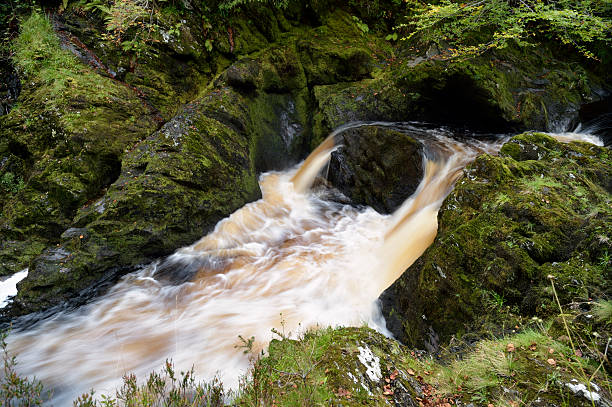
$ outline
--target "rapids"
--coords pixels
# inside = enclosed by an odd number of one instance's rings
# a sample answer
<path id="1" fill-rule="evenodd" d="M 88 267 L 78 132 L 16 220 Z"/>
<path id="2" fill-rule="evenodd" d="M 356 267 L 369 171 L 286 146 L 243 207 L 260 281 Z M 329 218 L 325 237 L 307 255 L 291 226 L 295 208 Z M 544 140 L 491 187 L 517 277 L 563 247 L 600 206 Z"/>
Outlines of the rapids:
<path id="1" fill-rule="evenodd" d="M 59 314 L 24 331 L 12 333 L 9 338 L 10 351 L 18 356 L 18 371 L 37 378 L 54 391 L 54 405 L 70 405 L 75 396 L 94 388 L 98 394 L 113 394 L 125 372 L 133 372 L 140 377 L 162 366 L 166 359 L 172 359 L 178 369 L 187 370 L 193 365 L 199 378 L 210 379 L 216 375 L 229 387 L 236 387 L 239 376 L 245 374 L 249 364 L 248 356 L 243 353 L 238 336 L 255 338 L 255 351 L 263 351 L 273 337 L 272 328 L 296 335 L 303 330 L 319 326 L 350 326 L 366 324 L 388 335 L 376 300 L 431 243 L 436 235 L 438 209 L 467 164 L 481 153 L 496 153 L 507 137 L 498 136 L 482 139 L 471 137 L 455 138 L 449 130 L 414 127 L 410 124 L 393 124 L 394 128 L 416 134 L 423 145 L 425 175 L 416 192 L 392 215 L 382 215 L 370 208 L 356 208 L 329 200 L 324 190 L 310 187 L 328 162 L 331 152 L 336 148 L 334 136 L 347 128 L 373 124 L 355 123 L 337 130 L 299 166 L 288 171 L 267 173 L 260 176 L 261 199 L 246 205 L 218 224 L 212 232 L 190 246 L 178 250 L 172 255 L 124 277 L 104 296 L 73 312 Z"/>

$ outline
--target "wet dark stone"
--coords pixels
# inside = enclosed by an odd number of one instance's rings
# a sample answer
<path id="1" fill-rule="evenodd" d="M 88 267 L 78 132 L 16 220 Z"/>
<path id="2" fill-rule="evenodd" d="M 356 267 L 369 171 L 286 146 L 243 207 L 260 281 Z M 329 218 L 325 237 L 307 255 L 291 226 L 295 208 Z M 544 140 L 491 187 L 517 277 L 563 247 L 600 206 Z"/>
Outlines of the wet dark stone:
<path id="1" fill-rule="evenodd" d="M 13 105 L 16 101 L 21 91 L 21 83 L 17 73 L 10 62 L 0 58 L 0 116 L 9 113 Z"/>
<path id="2" fill-rule="evenodd" d="M 423 176 L 422 155 L 422 147 L 420 143 L 407 134 L 388 128 L 372 126 L 367 126 L 348 130 L 337 136 L 336 144 L 340 146 L 332 155 L 327 178 L 333 186 L 350 198 L 353 204 L 370 206 L 382 213 L 391 213 L 396 209 L 415 191 Z"/>

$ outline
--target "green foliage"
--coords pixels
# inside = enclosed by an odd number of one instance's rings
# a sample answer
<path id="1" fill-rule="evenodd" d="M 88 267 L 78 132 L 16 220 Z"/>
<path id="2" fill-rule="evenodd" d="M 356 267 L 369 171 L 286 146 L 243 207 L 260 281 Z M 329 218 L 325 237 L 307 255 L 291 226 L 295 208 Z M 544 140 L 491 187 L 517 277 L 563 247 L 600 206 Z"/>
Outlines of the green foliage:
<path id="1" fill-rule="evenodd" d="M 55 34 L 49 21 L 45 16 L 37 12 L 33 12 L 30 17 L 25 20 L 21 26 L 20 34 L 14 41 L 12 46 L 15 54 L 13 58 L 20 72 L 27 75 L 34 73 L 39 73 L 44 71 L 43 79 L 50 83 L 56 80 L 61 80 L 65 75 L 65 70 L 72 70 L 77 69 L 78 63 L 72 55 L 65 51 L 61 50 L 59 40 Z"/>
<path id="2" fill-rule="evenodd" d="M 526 0 L 518 2 L 508 0 L 474 1 L 464 3 L 448 0 L 444 0 L 436 4 L 429 3 L 418 8 L 410 22 L 402 24 L 398 27 L 412 31 L 402 39 L 416 40 L 419 45 L 435 44 L 449 46 L 449 57 L 461 57 L 477 55 L 489 49 L 503 48 L 514 42 L 523 46 L 534 45 L 543 40 L 553 40 L 573 47 L 587 58 L 598 59 L 593 46 L 597 41 L 609 45 L 611 25 L 609 17 L 611 9 L 610 3 L 603 0 L 586 0 L 578 2 L 563 1 L 545 2 L 537 0 Z"/>
<path id="3" fill-rule="evenodd" d="M 25 187 L 24 182 L 22 178 L 16 176 L 11 172 L 6 172 L 0 179 L 0 190 L 4 190 L 6 192 L 15 194 Z"/>
<path id="4" fill-rule="evenodd" d="M 0 41 L 4 42 L 10 39 L 11 33 L 11 25 L 15 24 L 19 17 L 29 11 L 32 5 L 32 0 L 4 0 L 0 2 Z"/>
<path id="5" fill-rule="evenodd" d="M 160 29 L 160 6 L 157 1 L 145 0 L 82 0 L 77 4 L 85 10 L 100 14 L 104 18 L 106 25 L 106 32 L 104 37 L 119 45 L 125 51 L 138 56 L 149 50 L 149 45 L 157 41 L 156 37 Z"/>
<path id="6" fill-rule="evenodd" d="M 367 24 L 362 21 L 362 20 L 355 16 L 352 17 L 355 22 L 355 23 L 360 30 L 363 34 L 367 34 L 369 32 L 369 28 Z"/>
<path id="7" fill-rule="evenodd" d="M 602 300 L 594 303 L 594 313 L 598 321 L 607 324 L 612 324 L 612 301 L 608 300 Z"/>
<path id="8" fill-rule="evenodd" d="M 222 0 L 218 6 L 218 10 L 223 14 L 227 14 L 231 12 L 236 10 L 245 5 L 261 3 L 264 4 L 270 4 L 279 9 L 284 9 L 288 7 L 290 0 Z"/>
<path id="9" fill-rule="evenodd" d="M 389 34 L 384 38 L 388 41 L 397 41 L 398 37 L 398 34 L 396 33 L 391 33 L 393 34 Z"/>
<path id="10" fill-rule="evenodd" d="M 17 359 L 8 352 L 6 339 L 8 335 L 7 331 L 0 333 L 0 346 L 3 356 L 3 375 L 0 384 L 0 400 L 5 407 L 20 406 L 41 406 L 48 398 L 43 392 L 43 385 L 35 379 L 24 378 L 18 375 L 16 371 Z"/>
<path id="11" fill-rule="evenodd" d="M 44 100 L 48 109 L 63 108 L 69 103 L 69 99 L 75 97 L 86 97 L 99 103 L 106 101 L 113 91 L 114 87 L 111 81 L 82 65 L 74 55 L 61 48 L 59 39 L 56 35 L 47 17 L 35 11 L 21 24 L 19 36 L 12 41 L 11 47 L 13 52 L 12 59 L 16 69 L 19 73 L 40 85 L 44 85 Z M 81 115 L 80 111 L 64 111 L 64 116 L 68 125 L 81 123 L 87 119 L 86 115 Z M 51 138 L 59 137 L 55 129 L 51 129 Z"/>

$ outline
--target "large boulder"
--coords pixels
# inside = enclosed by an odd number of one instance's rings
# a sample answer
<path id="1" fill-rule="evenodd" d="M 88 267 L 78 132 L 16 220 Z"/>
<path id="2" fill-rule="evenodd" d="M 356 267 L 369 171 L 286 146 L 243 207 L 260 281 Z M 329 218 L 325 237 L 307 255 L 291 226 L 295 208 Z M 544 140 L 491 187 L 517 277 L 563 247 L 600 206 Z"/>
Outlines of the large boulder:
<path id="1" fill-rule="evenodd" d="M 327 178 L 331 184 L 350 199 L 352 203 L 359 205 L 368 205 L 382 213 L 391 213 L 396 209 L 415 191 L 423 176 L 422 147 L 420 143 L 408 134 L 388 128 L 375 126 L 364 126 L 344 131 L 335 137 L 336 144 L 340 147 L 332 153 Z"/>
<path id="2" fill-rule="evenodd" d="M 612 156 L 609 149 L 586 143 L 563 144 L 544 134 L 526 133 L 513 138 L 502 147 L 500 156 L 482 155 L 464 170 L 464 175 L 442 205 L 439 215 L 439 233 L 432 245 L 381 297 L 388 328 L 404 343 L 433 349 L 453 336 L 479 332 L 482 327 L 500 325 L 512 320 L 509 313 L 525 317 L 553 315 L 559 312 L 551 288 L 551 275 L 554 279 L 561 304 L 610 296 L 612 270 L 609 255 L 612 245 L 610 235 L 612 228 Z"/>

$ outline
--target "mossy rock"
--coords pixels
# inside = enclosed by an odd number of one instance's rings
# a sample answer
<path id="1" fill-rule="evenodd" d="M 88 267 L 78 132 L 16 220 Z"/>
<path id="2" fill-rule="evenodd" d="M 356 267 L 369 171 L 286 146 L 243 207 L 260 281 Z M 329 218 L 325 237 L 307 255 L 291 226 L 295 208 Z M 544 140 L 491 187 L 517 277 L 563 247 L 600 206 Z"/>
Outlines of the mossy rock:
<path id="1" fill-rule="evenodd" d="M 267 354 L 259 358 L 249 373 L 248 379 L 235 401 L 237 405 L 250 405 L 256 402 L 267 405 L 297 406 L 310 405 L 374 406 L 469 405 L 483 405 L 512 406 L 521 403 L 543 407 L 567 405 L 588 407 L 592 403 L 579 388 L 586 389 L 584 372 L 592 381 L 590 389 L 599 402 L 594 405 L 609 405 L 611 396 L 605 373 L 597 372 L 596 358 L 576 358 L 571 347 L 554 339 L 545 331 L 528 330 L 502 338 L 483 341 L 459 353 L 448 351 L 435 355 L 409 349 L 394 340 L 366 327 L 354 328 L 339 327 L 306 332 L 298 341 L 286 338 L 271 341 Z"/>
<path id="2" fill-rule="evenodd" d="M 561 303 L 610 296 L 611 266 L 608 254 L 610 250 L 612 174 L 610 150 L 585 143 L 563 144 L 544 134 L 527 133 L 513 138 L 502 147 L 500 156 L 481 155 L 464 170 L 464 176 L 442 205 L 439 215 L 439 233 L 433 244 L 381 297 L 389 329 L 401 340 L 412 345 L 437 347 L 439 341 L 445 342 L 452 336 L 476 332 L 487 323 L 500 324 L 512 314 L 527 317 L 537 315 L 543 317 L 559 312 L 552 293 L 549 275 L 553 276 Z"/>
<path id="3" fill-rule="evenodd" d="M 33 255 L 40 253 L 40 244 L 54 245 L 58 242 L 59 234 L 68 227 L 79 206 L 94 198 L 119 175 L 121 157 L 126 149 L 134 145 L 157 127 L 154 114 L 134 90 L 80 63 L 77 58 L 62 48 L 60 40 L 54 33 L 48 20 L 39 14 L 34 14 L 23 24 L 21 36 L 16 40 L 14 62 L 24 80 L 18 103 L 10 113 L 0 118 L 0 153 L 4 164 L 1 169 L 2 180 L 10 173 L 14 181 L 9 192 L 0 199 L 0 236 L 3 241 L 0 257 L 10 259 L 0 265 L 0 275 L 15 272 L 27 266 Z"/>
<path id="4" fill-rule="evenodd" d="M 116 276 L 130 270 L 137 265 L 171 253 L 178 247 L 191 243 L 211 229 L 221 219 L 251 200 L 256 199 L 259 193 L 254 166 L 250 156 L 252 141 L 242 133 L 202 113 L 201 106 L 193 104 L 185 107 L 183 112 L 124 156 L 119 177 L 108 189 L 103 197 L 79 208 L 72 225 L 82 230 L 78 237 L 65 233 L 58 247 L 46 249 L 44 253 L 33 261 L 28 278 L 21 282 L 11 313 L 25 313 L 43 309 L 69 300 L 79 302 L 79 296 L 88 297 L 92 288 L 101 289 L 106 281 L 113 281 Z"/>
<path id="5" fill-rule="evenodd" d="M 417 398 L 424 396 L 421 384 L 407 373 L 408 367 L 405 362 L 410 357 L 408 350 L 396 342 L 368 328 L 345 328 L 333 329 L 329 328 L 318 331 L 308 332 L 299 341 L 287 339 L 271 341 L 268 351 L 269 355 L 259 360 L 252 371 L 253 376 L 237 400 L 238 405 L 248 404 L 258 399 L 268 405 L 274 404 L 287 406 L 310 405 L 333 405 L 356 406 L 367 405 L 380 406 L 389 405 L 418 406 Z"/>

